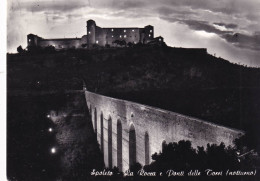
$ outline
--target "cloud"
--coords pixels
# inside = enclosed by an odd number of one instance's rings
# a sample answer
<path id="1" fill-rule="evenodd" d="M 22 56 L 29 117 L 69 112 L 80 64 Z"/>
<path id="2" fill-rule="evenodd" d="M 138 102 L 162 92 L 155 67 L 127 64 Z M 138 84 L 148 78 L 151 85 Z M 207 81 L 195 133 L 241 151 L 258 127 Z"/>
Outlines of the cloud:
<path id="1" fill-rule="evenodd" d="M 182 7 L 184 8 L 173 7 L 161 6 L 157 8 L 156 9 L 156 13 L 157 13 L 161 16 L 172 16 L 176 17 L 176 15 L 182 15 L 187 17 L 187 15 L 189 16 L 194 15 L 198 15 L 198 13 L 197 12 L 192 10 L 188 8 Z"/>
<path id="2" fill-rule="evenodd" d="M 195 30 L 200 30 L 198 31 L 202 30 L 210 33 L 214 33 L 218 35 L 220 35 L 228 33 L 233 33 L 230 31 L 222 31 L 216 28 L 212 25 L 208 24 L 210 23 L 206 21 L 188 20 L 179 20 L 180 23 L 183 23 L 187 25 L 192 29 Z"/>
<path id="3" fill-rule="evenodd" d="M 235 31 L 223 31 L 217 28 L 205 21 L 187 20 L 179 20 L 179 22 L 184 24 L 188 25 L 191 29 L 199 31 L 204 31 L 210 33 L 214 33 L 228 42 L 232 43 L 233 45 L 238 47 L 240 48 L 244 48 L 252 50 L 260 50 L 260 35 L 257 33 L 256 33 L 252 35 L 248 35 L 234 32 Z M 231 27 L 233 28 L 238 26 L 234 24 L 222 24 L 218 23 L 219 26 L 219 24 L 226 27 Z"/>
<path id="4" fill-rule="evenodd" d="M 260 45 L 259 40 L 260 20 L 260 0 L 164 0 L 160 1 L 156 0 L 76 0 L 72 1 L 64 0 L 8 0 L 8 47 L 14 46 L 19 43 L 19 41 L 25 37 L 28 32 L 50 37 L 54 37 L 61 34 L 67 37 L 71 36 L 73 31 L 73 35 L 85 33 L 85 21 L 91 18 L 96 20 L 100 26 L 142 26 L 148 23 L 153 24 L 157 32 L 163 36 L 173 38 L 165 41 L 174 42 L 174 37 L 169 35 L 175 30 L 168 31 L 164 31 L 162 27 L 167 24 L 174 25 L 170 27 L 186 26 L 190 33 L 202 31 L 216 35 L 220 42 L 223 41 L 231 46 L 235 48 L 254 51 L 259 50 Z M 204 41 L 208 41 L 208 45 L 214 44 L 213 40 L 205 37 Z M 19 25 L 19 32 L 17 29 L 13 24 Z M 197 47 L 201 46 L 200 42 L 196 41 L 197 45 Z M 179 33 L 187 36 L 184 32 Z M 68 28 L 64 29 L 65 25 Z"/>
<path id="5" fill-rule="evenodd" d="M 42 1 L 34 1 L 20 2 L 16 4 L 14 2 L 11 7 L 11 11 L 17 11 L 24 10 L 30 12 L 67 12 L 84 7 L 86 7 L 90 5 L 85 1 L 73 1 L 73 2 L 65 0 L 57 0 L 51 1 L 46 0 Z"/>
<path id="6" fill-rule="evenodd" d="M 221 26 L 226 28 L 227 29 L 234 29 L 238 27 L 238 25 L 231 23 L 230 24 L 224 23 L 212 23 L 215 25 Z"/>
<path id="7" fill-rule="evenodd" d="M 246 0 L 248 1 L 242 0 L 206 0 L 208 1 L 202 0 L 186 0 L 182 1 L 176 0 L 166 0 L 167 4 L 170 6 L 175 6 L 181 7 L 186 6 L 192 8 L 190 9 L 195 9 L 206 10 L 214 12 L 220 12 L 222 13 L 231 15 L 232 14 L 252 14 L 259 13 L 259 11 L 260 1 L 256 0 Z"/>
<path id="8" fill-rule="evenodd" d="M 192 29 L 197 30 L 202 30 L 209 33 L 214 33 L 216 34 L 228 42 L 232 43 L 233 45 L 238 47 L 240 48 L 244 48 L 254 50 L 260 50 L 260 36 L 256 34 L 254 35 L 249 35 L 233 32 L 235 31 L 224 31 L 216 28 L 212 25 L 207 22 L 203 21 L 199 21 L 187 20 L 185 21 L 181 21 L 179 22 L 184 23 L 187 25 Z M 237 27 L 237 25 L 231 24 L 226 24 L 221 26 L 230 27 Z"/>
<path id="9" fill-rule="evenodd" d="M 236 33 L 232 35 L 228 34 L 224 34 L 222 37 L 229 42 L 241 48 L 245 48 L 253 50 L 260 50 L 260 35 L 254 34 L 256 35 L 248 35 L 237 33 Z"/>

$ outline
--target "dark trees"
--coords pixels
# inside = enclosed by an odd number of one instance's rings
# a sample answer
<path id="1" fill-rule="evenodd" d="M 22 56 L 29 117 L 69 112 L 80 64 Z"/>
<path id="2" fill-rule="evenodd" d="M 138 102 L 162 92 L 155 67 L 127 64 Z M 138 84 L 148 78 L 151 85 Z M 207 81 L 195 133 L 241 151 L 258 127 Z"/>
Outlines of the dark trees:
<path id="1" fill-rule="evenodd" d="M 24 53 L 25 51 L 22 47 L 21 45 L 17 47 L 17 52 L 20 54 Z"/>

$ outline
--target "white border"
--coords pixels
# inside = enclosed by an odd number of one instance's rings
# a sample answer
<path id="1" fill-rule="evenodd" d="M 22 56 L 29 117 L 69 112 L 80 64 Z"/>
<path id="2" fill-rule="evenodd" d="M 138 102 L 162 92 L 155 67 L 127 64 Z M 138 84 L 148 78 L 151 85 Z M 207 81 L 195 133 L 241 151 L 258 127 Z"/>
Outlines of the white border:
<path id="1" fill-rule="evenodd" d="M 1 149 L 0 156 L 0 179 L 1 181 L 5 181 L 7 180 L 6 173 L 6 67 L 7 39 L 7 1 L 9 0 L 2 0 L 0 3 L 0 23 L 1 21 L 0 30 L 0 142 L 1 146 L 0 151 Z"/>

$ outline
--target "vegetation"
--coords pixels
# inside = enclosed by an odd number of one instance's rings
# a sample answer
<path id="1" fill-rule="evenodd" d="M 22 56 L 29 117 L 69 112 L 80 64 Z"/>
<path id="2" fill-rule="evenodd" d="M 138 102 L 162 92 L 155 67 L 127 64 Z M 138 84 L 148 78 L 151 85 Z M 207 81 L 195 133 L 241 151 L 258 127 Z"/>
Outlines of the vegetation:
<path id="1" fill-rule="evenodd" d="M 86 48 L 87 47 L 87 43 L 81 45 L 82 48 Z"/>
<path id="2" fill-rule="evenodd" d="M 127 44 L 125 40 L 116 40 L 112 42 L 112 43 L 122 47 L 123 46 L 127 47 L 126 46 Z"/>
<path id="3" fill-rule="evenodd" d="M 17 47 L 17 52 L 20 54 L 25 53 L 25 51 L 22 47 L 21 45 Z"/>
<path id="4" fill-rule="evenodd" d="M 254 153 L 260 151 L 260 141 L 259 136 L 260 98 L 259 94 L 260 84 L 260 69 L 231 63 L 223 59 L 215 57 L 204 52 L 177 48 L 147 46 L 139 43 L 130 48 L 104 48 L 98 47 L 92 50 L 79 50 L 75 49 L 56 51 L 51 46 L 45 49 L 35 48 L 23 52 L 20 46 L 19 51 L 24 53 L 7 55 L 7 83 L 9 98 L 8 126 L 9 133 L 8 142 L 18 146 L 19 139 L 30 140 L 27 135 L 19 137 L 23 132 L 16 134 L 17 122 L 22 130 L 24 125 L 28 126 L 28 134 L 36 135 L 41 133 L 32 131 L 30 125 L 40 126 L 34 122 L 25 123 L 27 119 L 31 120 L 43 119 L 32 116 L 30 111 L 45 112 L 34 106 L 45 100 L 38 102 L 33 96 L 30 104 L 24 107 L 28 102 L 19 102 L 20 97 L 11 97 L 18 92 L 26 92 L 57 91 L 82 89 L 82 78 L 86 81 L 88 90 L 113 97 L 120 98 L 166 109 L 216 123 L 245 130 L 248 135 L 237 141 L 237 149 L 226 148 L 222 145 L 209 145 L 205 150 L 201 148 L 195 150 L 190 147 L 190 143 L 184 141 L 177 143 L 168 144 L 168 151 L 153 155 L 154 162 L 150 165 L 143 167 L 147 170 L 151 170 L 157 167 L 164 169 L 175 166 L 186 169 L 195 168 L 195 162 L 200 163 L 199 167 L 203 168 L 211 165 L 214 160 L 222 166 L 230 165 L 236 168 L 246 165 L 260 168 L 255 163 L 255 159 L 259 163 L 258 156 Z M 7 157 L 13 161 L 9 166 L 23 168 L 21 172 L 17 175 L 25 179 L 28 173 L 32 170 L 29 165 L 23 165 L 23 161 L 12 158 L 12 152 Z M 73 145 L 66 156 L 78 149 L 84 149 L 80 146 Z M 26 152 L 27 147 L 15 147 L 14 151 Z M 241 158 L 239 163 L 237 153 L 238 149 L 241 154 L 251 152 Z M 163 160 L 170 160 L 176 158 L 175 162 L 170 162 L 165 165 Z M 61 126 L 65 129 L 70 126 L 70 122 Z M 18 135 L 17 142 L 13 142 L 13 135 Z M 137 165 L 131 169 L 138 170 L 141 166 Z M 35 145 L 39 141 L 35 139 L 31 145 Z M 221 155 L 227 160 L 218 159 Z M 194 156 L 185 158 L 185 154 Z M 45 148 L 49 146 L 45 141 L 44 143 Z M 34 154 L 27 154 L 26 159 Z M 55 104 L 57 98 L 52 98 Z M 11 114 L 14 112 L 21 112 L 18 114 Z M 51 103 L 44 103 L 43 105 L 49 105 Z M 9 173 L 14 176 L 17 173 Z"/>
<path id="5" fill-rule="evenodd" d="M 212 56 L 203 52 L 177 48 L 143 46 L 143 47 L 84 50 L 63 50 L 58 52 L 48 53 L 41 52 L 37 53 L 28 53 L 21 56 L 10 54 L 7 56 L 8 74 L 8 90 L 61 90 L 82 89 L 82 77 L 86 82 L 88 90 L 114 97 L 120 98 L 166 109 L 220 124 L 245 130 L 249 130 L 255 134 L 258 132 L 260 112 L 260 98 L 259 94 L 260 84 L 260 68 L 251 68 L 231 63 L 223 59 Z"/>
<path id="6" fill-rule="evenodd" d="M 251 169 L 256 169 L 259 165 L 259 156 L 255 151 L 249 152 L 244 148 L 245 150 L 241 150 L 236 147 L 226 147 L 222 142 L 219 146 L 214 144 L 210 145 L 208 144 L 206 150 L 202 147 L 198 147 L 197 149 L 193 149 L 190 141 L 186 141 L 182 140 L 177 143 L 171 143 L 167 144 L 161 154 L 156 153 L 152 155 L 153 162 L 149 165 L 144 167 L 147 170 L 159 170 L 166 171 L 170 169 L 183 170 L 187 171 L 196 169 L 201 170 L 205 170 L 209 168 L 216 170 L 228 170 Z M 249 153 L 243 157 L 240 156 L 246 153 Z"/>
<path id="7" fill-rule="evenodd" d="M 207 180 L 226 181 L 249 180 L 258 180 L 260 177 L 257 175 L 252 174 L 254 172 L 259 172 L 260 157 L 255 151 L 247 152 L 245 146 L 243 151 L 237 147 L 227 147 L 222 143 L 219 145 L 214 144 L 210 145 L 208 144 L 205 150 L 203 146 L 196 149 L 192 148 L 190 141 L 181 140 L 178 143 L 174 142 L 165 145 L 162 152 L 153 154 L 152 157 L 152 163 L 148 165 L 143 166 L 137 163 L 130 168 L 130 171 L 133 172 L 134 177 L 123 177 L 121 173 L 121 180 L 189 180 L 196 181 Z M 246 172 L 251 172 L 252 175 L 250 176 L 241 175 Z M 113 171 L 118 176 L 119 171 L 114 168 Z M 239 175 L 231 175 L 235 171 Z M 219 176 L 211 176 L 214 174 L 219 174 Z M 193 176 L 191 173 L 192 170 Z"/>
<path id="8" fill-rule="evenodd" d="M 52 181 L 56 180 L 69 181 L 73 180 L 78 181 L 88 180 L 92 168 L 103 170 L 103 158 L 96 139 L 96 136 L 93 130 L 88 112 L 87 112 L 83 94 L 58 92 L 56 93 L 29 95 L 25 94 L 9 95 L 7 98 L 7 115 L 8 119 L 7 124 L 7 178 L 11 181 L 32 181 L 36 180 L 41 181 Z M 55 122 L 47 116 L 51 111 L 56 111 L 56 117 Z M 51 154 L 50 149 L 55 146 L 57 150 L 56 154 Z M 82 116 L 71 116 L 74 114 L 82 114 Z M 52 132 L 48 132 L 49 128 L 52 128 Z"/>

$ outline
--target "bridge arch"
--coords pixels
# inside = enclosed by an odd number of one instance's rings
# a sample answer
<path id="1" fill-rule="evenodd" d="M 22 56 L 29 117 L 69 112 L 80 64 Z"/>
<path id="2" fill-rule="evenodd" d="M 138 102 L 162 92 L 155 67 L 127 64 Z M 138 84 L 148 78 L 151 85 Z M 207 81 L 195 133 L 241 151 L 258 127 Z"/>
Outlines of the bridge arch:
<path id="1" fill-rule="evenodd" d="M 117 123 L 117 167 L 118 167 L 121 172 L 122 170 L 122 124 L 120 120 L 118 118 Z"/>
<path id="2" fill-rule="evenodd" d="M 150 162 L 149 158 L 150 160 L 150 150 L 149 135 L 147 131 L 145 133 L 145 141 L 144 139 L 145 144 L 144 142 L 145 148 L 145 165 L 148 165 Z"/>
<path id="3" fill-rule="evenodd" d="M 166 141 L 164 139 L 162 142 L 162 152 L 164 152 L 167 145 Z"/>
<path id="4" fill-rule="evenodd" d="M 129 165 L 130 167 L 134 164 L 136 163 L 136 135 L 135 128 L 133 124 L 131 124 L 129 130 Z"/>
<path id="5" fill-rule="evenodd" d="M 92 106 L 90 104 L 89 109 L 89 116 L 93 126 L 94 126 L 92 116 Z M 93 127 L 93 129 L 94 129 L 94 128 Z"/>
<path id="6" fill-rule="evenodd" d="M 104 152 L 104 142 L 103 127 L 103 113 L 101 110 L 100 119 L 100 136 L 101 150 L 103 154 Z"/>
<path id="7" fill-rule="evenodd" d="M 110 116 L 109 115 L 108 124 L 108 165 L 111 170 L 112 168 L 112 120 Z"/>
<path id="8" fill-rule="evenodd" d="M 97 111 L 95 106 L 94 113 L 94 131 L 97 135 Z"/>

